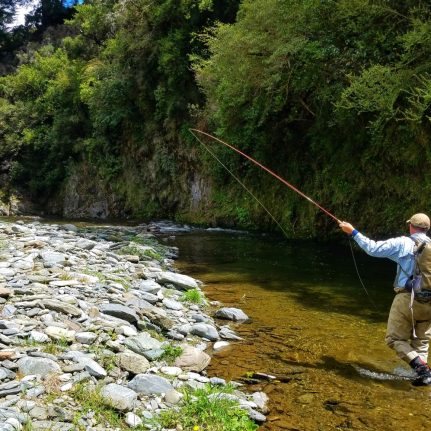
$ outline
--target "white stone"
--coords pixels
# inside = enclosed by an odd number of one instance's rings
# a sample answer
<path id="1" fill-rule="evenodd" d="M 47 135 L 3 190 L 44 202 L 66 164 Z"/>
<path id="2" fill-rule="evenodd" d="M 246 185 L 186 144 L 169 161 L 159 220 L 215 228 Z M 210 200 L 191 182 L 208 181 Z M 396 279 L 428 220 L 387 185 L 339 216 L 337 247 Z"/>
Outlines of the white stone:
<path id="1" fill-rule="evenodd" d="M 219 341 L 215 343 L 214 342 L 213 349 L 216 351 L 220 350 L 230 345 L 230 343 L 226 341 Z"/>
<path id="2" fill-rule="evenodd" d="M 166 367 L 162 367 L 160 370 L 163 374 L 171 376 L 177 376 L 181 374 L 182 373 L 182 369 L 178 367 L 172 367 L 164 366 Z"/>
<path id="3" fill-rule="evenodd" d="M 69 382 L 65 384 L 60 387 L 60 391 L 65 392 L 71 390 L 73 386 L 73 383 L 71 382 Z"/>
<path id="4" fill-rule="evenodd" d="M 30 340 L 32 340 L 36 342 L 43 343 L 49 342 L 50 338 L 44 333 L 37 331 L 34 330 L 30 332 Z"/>
<path id="5" fill-rule="evenodd" d="M 128 412 L 125 417 L 125 421 L 128 426 L 132 428 L 134 428 L 139 426 L 142 424 L 142 420 L 135 414 L 131 412 Z"/>

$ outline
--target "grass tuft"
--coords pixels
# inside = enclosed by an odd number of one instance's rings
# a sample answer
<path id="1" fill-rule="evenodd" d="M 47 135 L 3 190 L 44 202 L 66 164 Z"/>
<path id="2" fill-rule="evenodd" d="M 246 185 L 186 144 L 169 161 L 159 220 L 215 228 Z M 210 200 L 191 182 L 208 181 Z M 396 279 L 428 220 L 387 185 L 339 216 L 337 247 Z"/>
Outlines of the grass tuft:
<path id="1" fill-rule="evenodd" d="M 183 403 L 178 410 L 163 411 L 154 420 L 154 426 L 160 425 L 164 428 L 175 428 L 181 425 L 183 430 L 216 431 L 254 431 L 258 429 L 258 425 L 253 422 L 248 416 L 247 412 L 240 408 L 237 401 L 229 399 L 223 397 L 223 394 L 232 392 L 232 387 L 216 387 L 211 385 L 207 385 L 202 389 L 184 389 L 184 394 Z"/>
<path id="2" fill-rule="evenodd" d="M 200 290 L 196 289 L 191 289 L 184 292 L 180 299 L 184 302 L 188 302 L 198 304 L 202 304 L 204 301 L 204 296 L 202 292 Z"/>

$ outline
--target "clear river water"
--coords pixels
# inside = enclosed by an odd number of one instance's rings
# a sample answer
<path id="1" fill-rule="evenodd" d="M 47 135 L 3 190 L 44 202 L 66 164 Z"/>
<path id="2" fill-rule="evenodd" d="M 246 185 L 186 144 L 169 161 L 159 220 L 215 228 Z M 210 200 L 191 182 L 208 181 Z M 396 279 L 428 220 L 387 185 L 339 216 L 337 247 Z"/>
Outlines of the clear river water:
<path id="1" fill-rule="evenodd" d="M 270 398 L 268 421 L 259 429 L 263 431 L 288 430 L 311 431 L 346 430 L 429 430 L 431 415 L 429 407 L 431 388 L 414 388 L 402 375 L 408 372 L 407 368 L 384 343 L 386 320 L 393 296 L 392 283 L 396 266 L 388 261 L 369 257 L 359 250 L 354 251 L 360 274 L 370 296 L 363 289 L 358 279 L 347 237 L 344 245 L 326 245 L 309 242 L 291 242 L 265 236 L 236 233 L 193 232 L 177 235 L 168 242 L 179 247 L 180 255 L 176 265 L 183 272 L 205 282 L 204 291 L 209 299 L 220 301 L 226 306 L 239 307 L 252 319 L 247 323 L 231 325 L 243 339 L 214 354 L 208 373 L 239 381 L 254 372 L 278 375 L 279 380 L 248 383 L 248 390 L 263 390 Z"/>

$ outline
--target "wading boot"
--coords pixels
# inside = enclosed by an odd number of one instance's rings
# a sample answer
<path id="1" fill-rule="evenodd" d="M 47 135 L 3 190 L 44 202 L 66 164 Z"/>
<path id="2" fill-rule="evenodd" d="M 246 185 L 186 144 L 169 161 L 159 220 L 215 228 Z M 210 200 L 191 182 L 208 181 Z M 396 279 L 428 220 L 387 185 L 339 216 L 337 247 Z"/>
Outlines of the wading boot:
<path id="1" fill-rule="evenodd" d="M 424 362 L 419 356 L 412 360 L 409 364 L 417 374 L 417 378 L 412 381 L 413 386 L 424 386 L 431 385 L 431 369 L 426 362 Z"/>

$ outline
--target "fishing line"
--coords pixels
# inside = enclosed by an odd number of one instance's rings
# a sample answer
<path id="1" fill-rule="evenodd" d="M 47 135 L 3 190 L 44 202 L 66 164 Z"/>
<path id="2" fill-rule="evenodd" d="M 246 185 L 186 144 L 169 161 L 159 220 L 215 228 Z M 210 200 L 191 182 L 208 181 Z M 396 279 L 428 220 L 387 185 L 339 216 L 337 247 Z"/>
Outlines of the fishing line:
<path id="1" fill-rule="evenodd" d="M 367 289 L 366 288 L 364 283 L 360 275 L 353 249 L 352 242 L 354 240 L 348 240 L 351 251 L 352 256 L 356 272 L 359 280 L 371 303 L 377 312 L 378 311 L 379 311 L 377 307 L 371 297 Z"/>
<path id="2" fill-rule="evenodd" d="M 288 240 L 289 237 L 287 233 L 281 225 L 268 209 L 264 205 L 247 187 L 220 159 L 211 151 L 207 145 L 206 145 L 190 130 L 193 135 L 198 141 L 214 159 L 218 161 L 225 170 L 230 173 L 235 180 L 253 197 L 256 201 L 268 214 L 281 230 Z"/>
<path id="3" fill-rule="evenodd" d="M 256 201 L 263 208 L 282 231 L 287 238 L 289 238 L 286 232 L 278 221 L 256 196 L 252 193 L 238 177 L 210 150 L 208 146 L 204 144 L 194 132 L 199 133 L 226 146 L 249 160 L 276 178 L 291 189 L 314 205 L 330 217 L 339 224 L 342 222 L 339 219 L 327 210 L 301 191 L 271 170 L 254 159 L 233 146 L 214 136 L 198 129 L 190 128 L 189 131 L 197 140 L 224 168 Z M 359 271 L 351 242 L 349 239 L 349 244 L 356 272 L 361 285 L 376 311 L 378 311 L 377 307 L 369 294 L 361 277 Z"/>
<path id="4" fill-rule="evenodd" d="M 283 178 L 271 170 L 254 159 L 233 146 L 225 142 L 218 138 L 200 130 L 192 128 L 188 130 L 196 137 L 196 135 L 192 132 L 196 132 L 204 135 L 220 143 L 233 150 L 239 154 L 246 158 L 276 178 L 291 189 L 314 205 L 338 223 L 339 225 L 341 222 L 338 218 L 301 191 Z"/>

